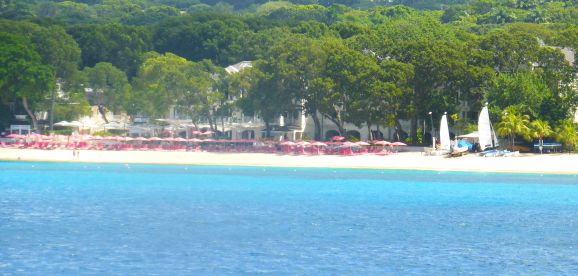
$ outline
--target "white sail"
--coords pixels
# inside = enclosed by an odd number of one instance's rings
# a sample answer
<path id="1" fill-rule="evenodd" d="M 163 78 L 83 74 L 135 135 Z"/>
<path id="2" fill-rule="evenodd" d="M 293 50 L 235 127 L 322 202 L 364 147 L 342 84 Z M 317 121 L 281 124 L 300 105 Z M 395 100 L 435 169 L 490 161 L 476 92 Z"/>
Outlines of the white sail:
<path id="1" fill-rule="evenodd" d="M 444 114 L 441 119 L 440 126 L 440 136 L 441 150 L 444 151 L 450 151 L 451 143 L 450 139 L 448 123 L 447 119 L 447 115 Z"/>
<path id="2" fill-rule="evenodd" d="M 487 106 L 484 106 L 479 115 L 478 126 L 479 142 L 480 148 L 483 152 L 487 148 L 493 146 L 493 140 L 492 136 L 496 137 L 495 136 L 492 129 Z"/>

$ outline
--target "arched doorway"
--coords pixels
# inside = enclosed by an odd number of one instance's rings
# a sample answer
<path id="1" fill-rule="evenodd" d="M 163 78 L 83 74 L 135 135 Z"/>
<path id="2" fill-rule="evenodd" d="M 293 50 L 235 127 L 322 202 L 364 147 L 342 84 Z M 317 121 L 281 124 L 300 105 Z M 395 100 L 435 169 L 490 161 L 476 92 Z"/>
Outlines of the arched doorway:
<path id="1" fill-rule="evenodd" d="M 335 130 L 328 130 L 325 134 L 325 141 L 327 141 L 331 140 L 331 137 L 338 136 L 340 136 L 339 132 Z"/>
<path id="2" fill-rule="evenodd" d="M 382 132 L 377 130 L 371 130 L 372 138 L 374 140 L 384 140 L 384 137 Z"/>
<path id="3" fill-rule="evenodd" d="M 359 131 L 353 130 L 351 130 L 346 132 L 346 138 L 354 138 L 358 140 L 361 140 L 361 136 Z"/>

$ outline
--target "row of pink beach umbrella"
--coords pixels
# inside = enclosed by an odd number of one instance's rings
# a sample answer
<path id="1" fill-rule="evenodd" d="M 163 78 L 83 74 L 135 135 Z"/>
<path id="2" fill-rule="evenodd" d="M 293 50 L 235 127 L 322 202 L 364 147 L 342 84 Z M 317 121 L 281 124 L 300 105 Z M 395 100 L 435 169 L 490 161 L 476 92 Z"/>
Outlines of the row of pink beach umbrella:
<path id="1" fill-rule="evenodd" d="M 81 135 L 66 136 L 64 135 L 53 135 L 31 134 L 27 135 L 11 134 L 5 137 L 15 139 L 44 140 L 61 140 L 84 141 L 90 140 L 97 141 L 101 140 L 110 141 L 117 141 L 122 142 L 135 141 L 148 142 L 146 141 L 173 142 L 190 142 L 194 143 L 207 142 L 240 143 L 252 143 L 258 141 L 250 140 L 224 140 L 202 139 L 195 138 L 187 139 L 179 137 L 175 138 L 171 137 L 167 137 L 163 138 L 159 137 L 152 137 L 148 138 L 144 137 L 136 137 L 136 138 L 125 136 L 103 136 Z M 336 145 L 346 147 L 371 146 L 371 145 L 380 146 L 406 146 L 406 144 L 402 142 L 375 141 L 365 142 L 366 141 L 352 142 L 346 141 L 341 143 L 345 138 L 340 136 L 336 136 L 331 138 L 334 142 L 326 143 L 318 141 L 285 141 L 278 144 L 284 146 L 299 146 L 304 147 L 313 146 L 322 147 L 330 145 Z M 202 135 L 208 135 L 208 132 L 198 133 Z"/>
<path id="2" fill-rule="evenodd" d="M 280 143 L 280 145 L 289 146 L 322 146 L 335 145 L 348 147 L 367 146 L 375 145 L 382 146 L 407 146 L 405 143 L 401 142 L 376 141 L 371 141 L 371 143 L 363 141 L 353 142 L 345 141 L 347 142 L 341 142 L 325 143 L 317 141 L 310 142 L 306 141 L 299 141 L 295 142 L 291 141 L 285 141 Z"/>

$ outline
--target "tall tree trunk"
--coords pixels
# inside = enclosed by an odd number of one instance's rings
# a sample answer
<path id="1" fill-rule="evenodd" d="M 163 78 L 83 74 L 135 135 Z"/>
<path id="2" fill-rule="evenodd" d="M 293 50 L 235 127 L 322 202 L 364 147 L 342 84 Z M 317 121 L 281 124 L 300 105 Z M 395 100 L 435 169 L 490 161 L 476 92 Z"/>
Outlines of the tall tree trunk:
<path id="1" fill-rule="evenodd" d="M 192 111 L 189 111 L 189 115 L 191 119 L 191 121 L 196 131 L 200 131 L 199 130 L 196 120 L 197 119 L 195 115 Z"/>
<path id="2" fill-rule="evenodd" d="M 416 114 L 411 120 L 410 136 L 411 138 L 412 143 L 416 143 L 417 141 L 417 137 L 418 119 Z"/>
<path id="3" fill-rule="evenodd" d="M 343 136 L 345 132 L 345 130 L 343 126 L 343 124 L 340 119 L 335 118 L 325 115 L 325 117 L 335 124 L 338 129 L 339 134 Z"/>
<path id="4" fill-rule="evenodd" d="M 106 111 L 103 105 L 98 105 L 98 110 L 102 118 L 105 122 L 105 123 L 109 123 L 109 122 L 106 116 Z"/>
<path id="5" fill-rule="evenodd" d="M 395 129 L 396 129 L 395 133 L 396 137 L 394 138 L 398 141 L 401 141 L 401 138 L 400 133 L 404 132 L 401 124 L 398 118 L 396 118 L 395 121 Z"/>
<path id="6" fill-rule="evenodd" d="M 371 130 L 371 123 L 369 122 L 367 122 L 368 136 L 368 140 L 373 140 L 373 136 Z"/>
<path id="7" fill-rule="evenodd" d="M 221 121 L 222 133 L 224 136 L 225 131 L 224 122 L 224 116 L 221 116 Z"/>
<path id="8" fill-rule="evenodd" d="M 311 115 L 314 123 L 314 138 L 316 141 L 320 141 L 321 139 L 321 125 L 317 112 L 313 112 Z"/>
<path id="9" fill-rule="evenodd" d="M 51 100 L 50 110 L 49 117 L 49 127 L 50 131 L 53 131 L 54 119 L 54 109 L 56 97 L 56 93 L 57 93 L 56 89 L 58 89 L 58 81 L 56 78 L 57 74 L 54 70 L 52 78 L 56 81 L 56 83 L 55 87 L 52 89 Z"/>
<path id="10" fill-rule="evenodd" d="M 22 103 L 25 110 L 30 117 L 31 118 L 32 126 L 33 130 L 39 131 L 38 128 L 38 122 L 36 117 L 34 113 L 30 110 L 27 99 L 26 97 L 22 97 Z"/>
<path id="11" fill-rule="evenodd" d="M 207 118 L 209 122 L 209 126 L 211 130 L 211 131 L 215 131 L 216 129 L 215 127 L 213 115 L 213 111 L 210 111 L 207 117 Z"/>
<path id="12" fill-rule="evenodd" d="M 270 129 L 270 125 L 269 120 L 264 120 L 266 128 L 266 138 L 268 138 L 272 135 L 269 134 L 271 133 Z"/>

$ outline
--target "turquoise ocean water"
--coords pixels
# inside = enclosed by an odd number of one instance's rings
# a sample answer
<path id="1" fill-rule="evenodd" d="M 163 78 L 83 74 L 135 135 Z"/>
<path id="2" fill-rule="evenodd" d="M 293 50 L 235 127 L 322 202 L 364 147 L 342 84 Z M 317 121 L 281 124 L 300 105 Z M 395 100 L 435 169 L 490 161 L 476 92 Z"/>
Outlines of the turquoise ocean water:
<path id="1" fill-rule="evenodd" d="M 0 275 L 208 275 L 269 273 L 275 275 L 299 274 L 312 275 L 342 274 L 365 275 L 496 275 L 569 275 L 578 273 L 578 175 L 532 175 L 403 171 L 269 168 L 75 164 L 0 162 Z"/>

